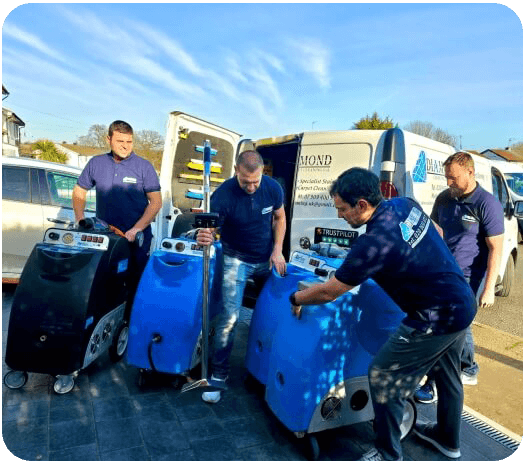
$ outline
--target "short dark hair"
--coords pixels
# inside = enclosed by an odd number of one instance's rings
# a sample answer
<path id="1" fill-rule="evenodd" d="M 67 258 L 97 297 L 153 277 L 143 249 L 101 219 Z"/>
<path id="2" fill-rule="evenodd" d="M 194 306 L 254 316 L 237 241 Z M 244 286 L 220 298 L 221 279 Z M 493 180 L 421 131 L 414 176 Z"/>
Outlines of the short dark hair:
<path id="1" fill-rule="evenodd" d="M 131 125 L 124 121 L 120 120 L 116 120 L 110 124 L 108 131 L 108 134 L 110 138 L 112 137 L 114 132 L 116 131 L 122 133 L 129 134 L 133 135 L 133 130 L 131 126 Z"/>
<path id="2" fill-rule="evenodd" d="M 382 201 L 383 197 L 380 190 L 380 183 L 379 179 L 375 174 L 368 170 L 363 168 L 355 167 L 347 170 L 341 174 L 332 184 L 329 192 L 332 197 L 337 195 L 352 207 L 356 205 L 359 199 L 364 199 L 373 206 L 377 206 Z"/>
<path id="3" fill-rule="evenodd" d="M 264 163 L 263 159 L 259 153 L 255 151 L 251 150 L 248 150 L 241 152 L 236 161 L 236 167 L 241 166 L 245 168 L 248 172 L 253 173 L 259 169 L 264 167 Z"/>
<path id="4" fill-rule="evenodd" d="M 473 157 L 469 153 L 465 152 L 459 151 L 448 157 L 443 164 L 444 168 L 454 163 L 459 165 L 464 168 L 471 168 L 475 169 Z"/>

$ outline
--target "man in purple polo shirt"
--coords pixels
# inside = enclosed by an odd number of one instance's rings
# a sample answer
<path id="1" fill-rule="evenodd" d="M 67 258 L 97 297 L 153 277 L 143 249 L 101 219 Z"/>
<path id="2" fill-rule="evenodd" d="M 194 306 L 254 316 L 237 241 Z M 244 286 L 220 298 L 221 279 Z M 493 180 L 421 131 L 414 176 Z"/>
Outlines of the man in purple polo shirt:
<path id="1" fill-rule="evenodd" d="M 130 265 L 131 300 L 143 270 L 147 262 L 152 236 L 150 224 L 162 206 L 159 179 L 151 163 L 133 153 L 133 129 L 127 122 L 116 120 L 109 127 L 107 140 L 111 149 L 108 153 L 91 158 L 83 170 L 73 191 L 73 207 L 76 221 L 83 219 L 87 193 L 91 188 L 96 187 L 96 213 L 97 217 L 121 230 L 129 242 L 134 242 L 137 232 L 144 232 L 144 240 L 141 246 L 132 246 L 132 253 Z"/>
<path id="2" fill-rule="evenodd" d="M 449 188 L 440 193 L 434 204 L 431 217 L 470 285 L 476 295 L 485 276 L 485 284 L 478 296 L 480 308 L 493 306 L 495 297 L 495 288 L 502 252 L 504 228 L 504 216 L 502 206 L 496 198 L 480 186 L 475 179 L 474 161 L 470 154 L 458 151 L 444 162 L 445 174 Z M 477 384 L 478 366 L 474 359 L 474 344 L 471 328 L 468 328 L 461 358 L 462 383 L 472 385 Z M 434 403 L 437 399 L 437 392 L 434 382 L 429 375 L 428 380 L 415 394 L 415 398 L 421 403 Z"/>

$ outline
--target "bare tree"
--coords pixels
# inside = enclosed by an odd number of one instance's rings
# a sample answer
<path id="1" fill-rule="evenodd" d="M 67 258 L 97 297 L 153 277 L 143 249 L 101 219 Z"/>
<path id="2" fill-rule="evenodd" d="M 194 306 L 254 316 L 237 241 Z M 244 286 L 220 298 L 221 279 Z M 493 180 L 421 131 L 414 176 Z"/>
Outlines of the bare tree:
<path id="1" fill-rule="evenodd" d="M 99 124 L 93 124 L 89 129 L 87 135 L 78 137 L 77 142 L 80 145 L 88 146 L 98 148 L 104 149 L 108 147 L 107 139 L 108 131 L 107 126 Z"/>
<path id="2" fill-rule="evenodd" d="M 164 139 L 158 132 L 150 130 L 142 130 L 134 133 L 134 145 L 136 149 L 141 151 L 150 152 L 156 150 L 162 149 L 164 143 Z"/>
<path id="3" fill-rule="evenodd" d="M 458 137 L 450 134 L 446 131 L 442 129 L 436 127 L 430 122 L 425 122 L 416 120 L 411 122 L 403 128 L 408 131 L 452 146 L 456 146 Z"/>

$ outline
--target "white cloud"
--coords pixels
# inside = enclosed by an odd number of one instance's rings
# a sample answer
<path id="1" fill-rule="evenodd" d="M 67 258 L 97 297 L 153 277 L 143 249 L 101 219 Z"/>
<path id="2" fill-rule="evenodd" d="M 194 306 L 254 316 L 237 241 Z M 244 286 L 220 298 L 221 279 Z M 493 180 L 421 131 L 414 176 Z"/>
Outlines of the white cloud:
<path id="1" fill-rule="evenodd" d="M 299 40 L 290 38 L 287 42 L 293 57 L 303 71 L 313 76 L 321 88 L 326 89 L 330 87 L 330 75 L 329 71 L 330 61 L 330 53 L 328 49 L 316 40 L 310 39 Z"/>
<path id="2" fill-rule="evenodd" d="M 24 30 L 9 22 L 5 22 L 3 28 L 3 33 L 8 36 L 25 44 L 50 57 L 63 62 L 65 61 L 65 58 L 58 52 L 47 45 L 38 37 Z"/>
<path id="3" fill-rule="evenodd" d="M 285 68 L 283 62 L 277 57 L 265 51 L 261 50 L 257 50 L 253 53 L 255 57 L 259 57 L 263 61 L 268 64 L 274 69 L 281 73 L 286 73 Z"/>

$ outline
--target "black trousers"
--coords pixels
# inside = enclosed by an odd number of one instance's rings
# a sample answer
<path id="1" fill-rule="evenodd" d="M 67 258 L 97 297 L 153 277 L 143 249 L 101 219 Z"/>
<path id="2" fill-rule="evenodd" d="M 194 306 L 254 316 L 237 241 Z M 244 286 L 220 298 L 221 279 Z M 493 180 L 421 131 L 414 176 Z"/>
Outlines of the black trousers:
<path id="1" fill-rule="evenodd" d="M 460 448 L 460 428 L 463 400 L 463 388 L 460 376 L 460 359 L 466 334 L 466 330 L 444 335 L 427 334 L 402 324 L 384 345 L 377 354 L 369 368 L 370 389 L 375 413 L 375 427 L 377 435 L 376 447 L 386 459 L 395 460 L 403 459 L 400 441 L 400 429 L 406 399 L 411 396 L 422 378 L 432 369 L 439 397 L 437 412 L 437 427 L 441 443 L 451 448 Z"/>

